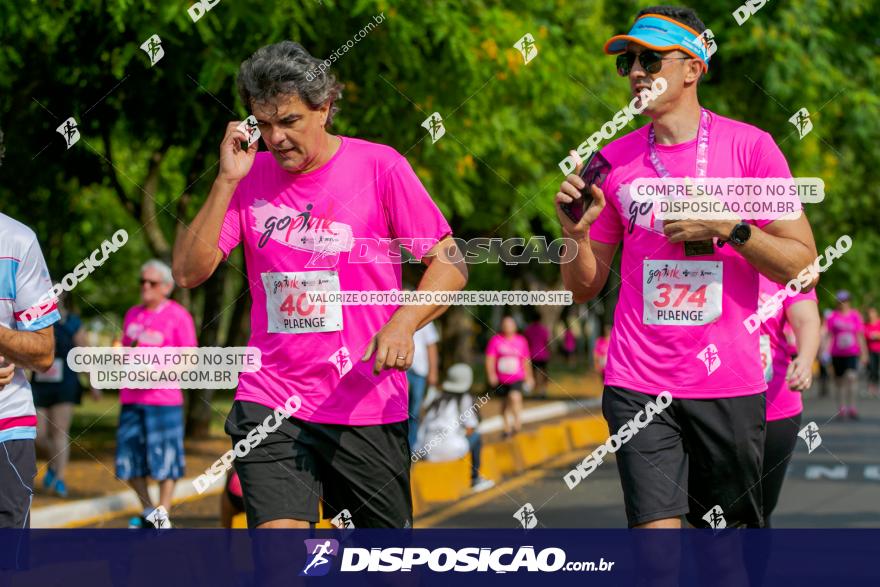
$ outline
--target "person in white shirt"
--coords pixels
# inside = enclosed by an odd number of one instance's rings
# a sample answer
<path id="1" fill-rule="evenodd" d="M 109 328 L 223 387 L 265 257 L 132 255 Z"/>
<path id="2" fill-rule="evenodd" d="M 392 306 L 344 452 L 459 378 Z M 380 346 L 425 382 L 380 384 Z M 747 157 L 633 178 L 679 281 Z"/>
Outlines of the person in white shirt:
<path id="1" fill-rule="evenodd" d="M 481 438 L 477 429 L 479 422 L 477 411 L 489 400 L 484 396 L 475 401 L 469 392 L 473 383 L 473 371 L 470 366 L 464 363 L 457 363 L 450 368 L 442 385 L 442 393 L 429 403 L 426 409 L 424 418 L 418 432 L 417 443 L 418 449 L 413 458 L 424 458 L 430 462 L 443 462 L 461 459 L 470 451 L 472 464 L 471 471 L 471 486 L 473 491 L 482 491 L 494 486 L 494 482 L 484 478 L 479 474 L 481 446 Z"/>
<path id="2" fill-rule="evenodd" d="M 440 337 L 436 327 L 432 322 L 415 332 L 413 337 L 414 351 L 412 365 L 407 372 L 408 386 L 408 410 L 409 442 L 411 453 L 415 450 L 421 409 L 425 396 L 426 388 L 436 386 L 438 382 L 439 357 L 438 344 Z"/>

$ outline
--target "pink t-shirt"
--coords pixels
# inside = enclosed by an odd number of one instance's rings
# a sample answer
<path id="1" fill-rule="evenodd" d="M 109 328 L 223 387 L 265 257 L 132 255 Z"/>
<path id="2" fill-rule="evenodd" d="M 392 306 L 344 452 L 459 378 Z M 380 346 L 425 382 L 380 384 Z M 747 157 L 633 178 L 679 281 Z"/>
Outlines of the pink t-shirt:
<path id="1" fill-rule="evenodd" d="M 833 356 L 840 356 L 844 357 L 860 355 L 859 337 L 863 336 L 864 327 L 861 315 L 857 310 L 851 309 L 848 313 L 844 314 L 839 311 L 833 311 L 828 318 L 827 326 L 832 338 L 830 353 Z"/>
<path id="2" fill-rule="evenodd" d="M 760 351 L 765 380 L 768 384 L 766 399 L 766 421 L 774 421 L 793 416 L 803 411 L 802 393 L 790 390 L 787 384 L 786 375 L 791 356 L 797 350 L 790 344 L 787 334 L 791 329 L 785 312 L 793 305 L 806 300 L 818 301 L 814 290 L 808 293 L 800 293 L 792 297 L 786 296 L 783 300 L 781 309 L 773 314 L 760 328 Z M 762 275 L 759 284 L 759 305 L 785 287 L 770 280 Z"/>
<path id="3" fill-rule="evenodd" d="M 864 327 L 865 335 L 868 351 L 876 353 L 880 353 L 880 321 L 875 321 L 877 322 L 867 323 Z M 873 336 L 878 338 L 872 339 Z"/>
<path id="4" fill-rule="evenodd" d="M 308 173 L 290 174 L 279 167 L 269 152 L 259 152 L 250 173 L 240 182 L 226 214 L 218 245 L 225 257 L 243 241 L 252 300 L 250 345 L 262 351 L 262 369 L 241 375 L 235 399 L 258 403 L 271 408 L 282 406 L 291 395 L 298 394 L 303 402 L 295 417 L 310 422 L 352 425 L 373 425 L 402 421 L 408 418 L 406 373 L 390 369 L 373 376 L 374 355 L 368 363 L 360 360 L 371 338 L 386 324 L 398 305 L 310 305 L 305 292 L 318 290 L 337 291 L 401 289 L 400 249 L 392 239 L 420 239 L 411 252 L 418 260 L 436 243 L 452 231 L 405 158 L 391 147 L 342 136 L 342 144 L 326 164 Z"/>
<path id="5" fill-rule="evenodd" d="M 524 336 L 516 334 L 509 338 L 501 334 L 496 334 L 490 339 L 485 355 L 495 357 L 495 369 L 499 383 L 504 384 L 516 383 L 525 379 L 525 360 L 529 358 L 529 350 L 528 343 Z"/>
<path id="6" fill-rule="evenodd" d="M 549 351 L 548 346 L 550 335 L 549 331 L 541 322 L 534 322 L 525 329 L 523 334 L 527 340 L 530 351 L 530 356 L 532 360 L 539 361 L 545 361 L 549 360 Z"/>
<path id="7" fill-rule="evenodd" d="M 603 186 L 607 204 L 590 230 L 590 238 L 608 244 L 623 243 L 620 292 L 614 320 L 616 334 L 612 337 L 606 372 L 605 384 L 656 395 L 667 389 L 674 398 L 703 399 L 741 396 L 759 393 L 766 389 L 760 365 L 758 331 L 750 335 L 742 323 L 757 307 L 758 273 L 729 243 L 706 256 L 685 257 L 683 243 L 670 243 L 662 231 L 662 221 L 654 220 L 651 202 L 633 202 L 628 187 L 634 179 L 659 177 L 649 159 L 648 138 L 649 124 L 607 145 L 601 152 L 613 167 Z M 791 177 L 786 160 L 769 134 L 747 124 L 711 114 L 707 177 L 749 177 L 760 178 Z M 672 177 L 695 176 L 696 165 L 697 139 L 675 145 L 657 145 L 658 155 Z M 756 221 L 757 226 L 766 226 L 770 221 Z"/>
<path id="8" fill-rule="evenodd" d="M 140 305 L 131 308 L 124 317 L 122 344 L 126 347 L 130 347 L 137 340 L 136 348 L 163 347 L 194 347 L 198 345 L 193 319 L 187 310 L 174 300 L 167 300 L 153 312 Z M 180 405 L 184 402 L 180 388 L 165 389 L 134 389 L 122 388 L 119 395 L 121 404 L 172 405 Z"/>

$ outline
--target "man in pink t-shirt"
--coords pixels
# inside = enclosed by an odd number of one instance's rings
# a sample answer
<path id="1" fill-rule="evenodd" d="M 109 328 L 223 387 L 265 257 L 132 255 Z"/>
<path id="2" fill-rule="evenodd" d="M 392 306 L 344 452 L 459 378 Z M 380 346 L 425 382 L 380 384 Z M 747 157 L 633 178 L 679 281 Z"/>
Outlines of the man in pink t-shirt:
<path id="1" fill-rule="evenodd" d="M 517 324 L 512 316 L 505 316 L 501 323 L 501 332 L 494 335 L 487 345 L 485 362 L 487 378 L 490 389 L 495 388 L 495 395 L 502 398 L 503 437 L 507 438 L 521 431 L 522 395 L 524 389 L 533 389 L 534 380 L 530 358 L 530 350 L 526 338 L 517 332 Z"/>
<path id="2" fill-rule="evenodd" d="M 855 405 L 857 390 L 859 365 L 867 365 L 867 351 L 864 333 L 864 325 L 860 312 L 850 306 L 850 293 L 845 290 L 839 290 L 836 295 L 838 306 L 827 318 L 825 343 L 830 355 L 835 378 L 835 388 L 838 400 L 839 412 L 842 419 L 858 419 Z"/>
<path id="3" fill-rule="evenodd" d="M 170 521 L 165 517 L 171 510 L 175 481 L 183 477 L 185 470 L 184 445 L 183 397 L 180 388 L 146 389 L 121 388 L 119 394 L 121 406 L 118 429 L 115 465 L 117 477 L 128 482 L 141 501 L 143 512 L 130 520 L 129 528 L 149 528 L 161 523 L 163 528 L 171 527 Z M 142 304 L 132 307 L 125 315 L 121 342 L 123 346 L 135 348 L 164 347 L 194 347 L 198 345 L 193 319 L 187 310 L 174 300 L 169 299 L 174 283 L 170 267 L 158 260 L 150 260 L 142 267 L 140 281 Z M 159 505 L 163 507 L 157 514 L 164 518 L 155 524 L 148 519 L 155 507 L 147 490 L 147 478 L 157 479 L 159 486 Z"/>
<path id="4" fill-rule="evenodd" d="M 249 527 L 301 528 L 318 521 L 319 498 L 328 517 L 348 509 L 356 527 L 410 527 L 412 523 L 406 370 L 413 364 L 413 333 L 443 313 L 443 306 L 348 305 L 312 303 L 309 292 L 401 290 L 400 242 L 428 266 L 418 290 L 460 290 L 466 283 L 467 270 L 451 239 L 451 229 L 405 158 L 391 147 L 328 133 L 343 85 L 299 44 L 286 41 L 258 49 L 240 68 L 237 85 L 244 104 L 251 110 L 268 151 L 257 153 L 258 141 L 249 142 L 238 121 L 229 124 L 221 146 L 218 176 L 201 211 L 175 244 L 174 269 L 178 283 L 191 288 L 205 281 L 239 244 L 243 245 L 252 300 L 250 346 L 261 349 L 262 369 L 242 375 L 226 428 L 234 443 L 250 442 L 250 452 L 236 456 L 235 467 L 241 480 Z M 250 441 L 257 426 L 294 395 L 301 399 L 301 408 L 263 441 Z"/>
<path id="5" fill-rule="evenodd" d="M 792 296 L 786 295 L 780 307 L 761 325 L 759 344 L 764 378 L 768 385 L 766 396 L 766 418 L 767 422 L 762 477 L 762 498 L 765 527 L 770 527 L 770 516 L 778 501 L 789 461 L 801 429 L 803 405 L 802 392 L 810 388 L 812 381 L 812 369 L 820 344 L 820 318 L 815 291 Z M 760 275 L 758 304 L 766 304 L 783 286 Z M 788 332 L 794 336 L 794 347 L 789 343 Z"/>
<path id="6" fill-rule="evenodd" d="M 768 133 L 701 108 L 697 94 L 698 81 L 708 69 L 710 47 L 700 35 L 707 28 L 690 8 L 657 7 L 640 13 L 628 35 L 615 36 L 605 45 L 606 53 L 618 54 L 618 73 L 627 76 L 635 103 L 653 122 L 612 142 L 600 150 L 611 166 L 603 185 L 591 187 L 593 202 L 577 224 L 556 206 L 564 237 L 576 240 L 578 255 L 562 267 L 563 281 L 578 303 L 595 298 L 604 287 L 618 246 L 622 243 L 621 282 L 606 370 L 603 412 L 614 433 L 647 408 L 662 392 L 669 391 L 673 402 L 615 453 L 630 527 L 680 528 L 682 514 L 695 527 L 718 527 L 723 517 L 728 527 L 762 527 L 761 486 L 765 401 L 757 331 L 750 333 L 742 323 L 756 308 L 759 272 L 783 284 L 794 277 L 817 257 L 808 219 L 741 221 L 697 219 L 660 222 L 652 212 L 652 202 L 635 202 L 628 187 L 637 179 L 675 177 L 782 178 L 791 177 L 784 157 Z M 568 175 L 556 197 L 557 205 L 569 205 L 579 199 L 585 183 L 576 174 Z M 651 100 L 643 91 L 663 77 L 667 89 Z"/>

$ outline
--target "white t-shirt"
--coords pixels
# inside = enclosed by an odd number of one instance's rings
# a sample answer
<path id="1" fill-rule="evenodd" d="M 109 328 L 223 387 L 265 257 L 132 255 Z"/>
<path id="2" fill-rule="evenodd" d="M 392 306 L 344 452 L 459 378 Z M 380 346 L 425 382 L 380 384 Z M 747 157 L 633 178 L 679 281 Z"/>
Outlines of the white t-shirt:
<path id="1" fill-rule="evenodd" d="M 455 460 L 462 458 L 469 452 L 469 445 L 466 435 L 466 428 L 476 428 L 479 423 L 476 413 L 479 408 L 470 394 L 465 393 L 457 400 L 445 401 L 440 408 L 431 407 L 425 415 L 419 428 L 416 446 L 420 447 L 419 452 L 426 453 L 425 457 L 428 461 L 439 462 Z"/>
<path id="2" fill-rule="evenodd" d="M 60 315 L 54 303 L 42 309 L 31 323 L 26 326 L 22 314 L 36 305 L 50 290 L 52 283 L 35 234 L 30 228 L 0 212 L 0 328 L 35 331 L 49 327 L 60 319 Z M 0 391 L 0 442 L 11 440 L 34 439 L 36 435 L 36 414 L 30 385 L 21 367 L 17 367 L 14 373 L 13 380 Z"/>
<path id="3" fill-rule="evenodd" d="M 413 362 L 410 369 L 419 376 L 426 377 L 429 372 L 429 366 L 428 346 L 438 343 L 440 339 L 439 334 L 432 321 L 422 328 L 416 331 L 413 338 L 414 346 L 414 351 Z"/>

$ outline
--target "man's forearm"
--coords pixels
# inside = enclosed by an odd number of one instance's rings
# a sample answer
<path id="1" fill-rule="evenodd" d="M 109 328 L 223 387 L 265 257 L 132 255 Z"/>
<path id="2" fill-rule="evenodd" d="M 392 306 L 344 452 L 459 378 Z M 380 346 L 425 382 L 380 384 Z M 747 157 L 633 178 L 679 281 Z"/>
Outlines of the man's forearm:
<path id="1" fill-rule="evenodd" d="M 54 335 L 47 336 L 39 332 L 21 331 L 0 327 L 0 354 L 7 363 L 14 363 L 18 366 L 45 372 L 51 367 L 54 356 Z"/>
<path id="2" fill-rule="evenodd" d="M 598 272 L 597 267 L 597 261 L 590 244 L 589 237 L 583 240 L 574 241 L 577 245 L 577 255 L 570 261 L 560 265 L 563 282 L 566 289 L 572 291 L 575 303 L 582 303 L 595 297 L 602 288 L 596 286 Z M 565 246 L 574 246 L 569 243 Z"/>
<path id="3" fill-rule="evenodd" d="M 416 291 L 460 291 L 467 284 L 467 269 L 463 260 L 454 261 L 447 259 L 434 259 L 430 263 Z M 412 325 L 414 330 L 419 329 L 443 314 L 450 306 L 442 305 L 406 305 L 401 307 L 396 311 L 393 319 L 403 320 Z"/>
<path id="4" fill-rule="evenodd" d="M 818 354 L 821 343 L 820 322 L 817 310 L 810 310 L 815 316 L 799 315 L 795 315 L 789 320 L 792 326 L 797 344 L 798 354 L 803 356 L 811 362 L 815 360 Z M 797 308 L 798 304 L 793 307 Z"/>
<path id="5" fill-rule="evenodd" d="M 784 284 L 791 280 L 796 279 L 799 273 L 810 265 L 816 259 L 816 250 L 811 251 L 808 246 L 795 239 L 773 236 L 758 228 L 753 226 L 749 240 L 742 246 L 734 247 L 757 271 L 776 283 Z M 808 291 L 812 289 L 812 285 L 803 290 Z"/>
<path id="6" fill-rule="evenodd" d="M 427 269 L 418 286 L 417 291 L 459 291 L 467 285 L 468 271 L 464 259 L 451 237 L 447 237 L 436 244 L 426 255 L 424 261 L 427 265 Z M 414 332 L 443 314 L 449 307 L 444 305 L 406 305 L 400 307 L 395 313 L 392 319 L 403 321 L 411 326 Z"/>
<path id="7" fill-rule="evenodd" d="M 173 271 L 175 282 L 184 287 L 195 287 L 209 278 L 213 270 L 220 234 L 225 216 L 236 187 L 238 183 L 225 181 L 218 178 L 213 184 L 207 200 L 190 225 L 182 230 L 175 243 L 173 254 Z"/>

